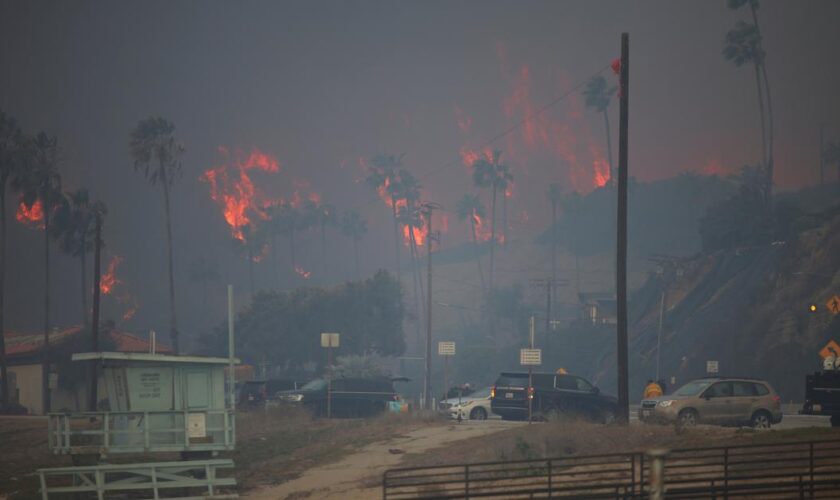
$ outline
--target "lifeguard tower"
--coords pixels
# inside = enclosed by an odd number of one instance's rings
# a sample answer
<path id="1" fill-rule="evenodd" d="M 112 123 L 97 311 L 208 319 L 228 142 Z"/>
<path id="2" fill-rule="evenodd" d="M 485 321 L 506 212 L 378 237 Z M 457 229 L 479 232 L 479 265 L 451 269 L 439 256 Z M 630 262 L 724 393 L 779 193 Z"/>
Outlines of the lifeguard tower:
<path id="1" fill-rule="evenodd" d="M 234 477 L 217 477 L 217 470 L 233 468 L 232 460 L 208 459 L 220 451 L 233 450 L 235 443 L 235 409 L 231 391 L 232 375 L 225 377 L 225 367 L 237 363 L 236 359 L 226 358 L 109 352 L 74 353 L 72 361 L 99 363 L 107 399 L 106 409 L 94 412 L 55 413 L 49 414 L 48 441 L 50 449 L 57 454 L 106 456 L 121 453 L 180 452 L 185 461 L 132 464 L 81 466 L 38 470 L 41 482 L 43 499 L 86 493 L 95 494 L 98 499 L 106 498 L 109 492 L 148 490 L 151 498 L 158 498 L 164 489 L 200 488 L 204 490 L 202 498 L 233 498 L 235 494 L 217 495 L 218 490 L 235 486 Z"/>

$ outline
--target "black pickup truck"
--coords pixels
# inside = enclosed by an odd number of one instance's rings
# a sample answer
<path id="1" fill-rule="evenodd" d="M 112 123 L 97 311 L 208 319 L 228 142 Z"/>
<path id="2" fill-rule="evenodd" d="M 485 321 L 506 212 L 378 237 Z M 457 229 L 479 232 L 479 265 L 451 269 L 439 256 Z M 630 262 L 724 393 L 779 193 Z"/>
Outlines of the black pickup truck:
<path id="1" fill-rule="evenodd" d="M 823 370 L 806 376 L 805 397 L 805 401 L 801 413 L 812 415 L 827 415 L 831 417 L 831 423 L 832 427 L 836 427 L 840 426 L 840 371 L 836 370 Z"/>

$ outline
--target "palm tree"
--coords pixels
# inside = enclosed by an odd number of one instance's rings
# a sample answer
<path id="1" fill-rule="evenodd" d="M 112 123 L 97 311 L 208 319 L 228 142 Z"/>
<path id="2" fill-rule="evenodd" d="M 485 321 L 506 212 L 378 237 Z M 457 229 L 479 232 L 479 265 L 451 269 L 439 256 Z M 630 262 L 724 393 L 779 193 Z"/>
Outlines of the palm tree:
<path id="1" fill-rule="evenodd" d="M 762 38 L 758 21 L 757 12 L 759 5 L 758 0 L 729 0 L 728 4 L 730 9 L 737 10 L 745 6 L 749 7 L 753 22 L 752 24 L 742 21 L 738 21 L 733 29 L 726 34 L 724 47 L 722 53 L 726 59 L 733 62 L 737 68 L 747 64 L 752 64 L 754 69 L 759 103 L 760 123 L 762 138 L 762 157 L 768 184 L 766 201 L 769 210 L 772 205 L 771 201 L 774 172 L 773 150 L 774 132 L 773 111 L 765 62 L 766 54 L 762 45 Z M 765 104 L 766 108 L 767 124 L 765 124 Z"/>
<path id="2" fill-rule="evenodd" d="M 559 185 L 556 183 L 551 183 L 547 191 L 546 195 L 551 205 L 552 215 L 552 251 L 552 286 L 556 286 L 557 280 L 557 247 L 558 243 L 557 232 L 557 210 L 562 197 Z M 552 294 L 556 298 L 556 294 Z"/>
<path id="3" fill-rule="evenodd" d="M 758 23 L 758 9 L 759 5 L 758 0 L 729 0 L 729 9 L 736 10 L 748 5 L 755 29 L 755 49 L 752 55 L 756 57 L 752 64 L 757 64 L 761 71 L 761 78 L 764 85 L 764 95 L 767 101 L 761 101 L 761 85 L 758 85 L 759 103 L 760 108 L 764 102 L 767 102 L 767 151 L 766 156 L 767 172 L 767 176 L 770 187 L 768 190 L 768 195 L 772 195 L 773 174 L 773 138 L 774 134 L 773 115 L 773 101 L 770 97 L 770 82 L 767 77 L 767 55 L 762 44 L 761 29 Z M 764 124 L 762 120 L 762 138 L 764 137 Z M 736 66 L 741 66 L 744 62 L 739 65 L 736 61 Z M 763 121 L 764 113 L 762 109 L 762 119 Z"/>
<path id="4" fill-rule="evenodd" d="M 175 293 L 170 198 L 170 190 L 175 180 L 181 173 L 181 157 L 184 152 L 184 147 L 174 136 L 175 124 L 159 116 L 153 116 L 139 122 L 130 139 L 130 151 L 136 171 L 141 171 L 152 186 L 160 184 L 163 188 L 165 213 L 170 311 L 170 332 L 173 349 L 176 355 L 179 351 L 178 335 L 175 302 Z"/>
<path id="5" fill-rule="evenodd" d="M 484 188 L 490 188 L 492 192 L 491 219 L 490 260 L 489 264 L 488 279 L 489 289 L 492 294 L 493 290 L 494 260 L 494 249 L 496 245 L 496 208 L 497 196 L 500 186 L 505 185 L 512 179 L 508 166 L 501 163 L 501 158 L 502 152 L 495 149 L 489 158 L 483 157 L 477 160 L 472 164 L 473 170 L 473 181 L 476 186 Z"/>
<path id="6" fill-rule="evenodd" d="M 396 269 L 396 276 L 399 283 L 400 277 L 400 232 L 398 218 L 397 194 L 399 190 L 399 186 L 398 169 L 402 164 L 403 155 L 396 156 L 380 154 L 370 159 L 370 167 L 366 179 L 366 183 L 378 192 L 381 197 L 387 198 L 392 210 L 392 218 L 394 223 L 395 243 Z"/>
<path id="7" fill-rule="evenodd" d="M 296 283 L 299 269 L 296 258 L 296 243 L 295 236 L 298 231 L 304 230 L 309 226 L 309 221 L 301 211 L 287 203 L 280 203 L 277 208 L 272 219 L 273 230 L 279 234 L 287 237 L 289 242 L 291 268 L 293 272 L 293 279 Z"/>
<path id="8" fill-rule="evenodd" d="M 327 257 L 326 232 L 327 227 L 331 227 L 337 225 L 337 212 L 335 207 L 330 204 L 322 204 L 311 200 L 306 202 L 304 209 L 307 213 L 307 217 L 313 226 L 317 226 L 320 230 L 322 253 L 322 273 L 326 280 L 328 260 Z"/>
<path id="9" fill-rule="evenodd" d="M 259 253 L 264 245 L 263 238 L 263 231 L 253 223 L 249 223 L 241 227 L 242 239 L 237 238 L 233 238 L 234 247 L 236 252 L 245 254 L 248 262 L 250 293 L 253 298 L 255 291 L 253 264 Z"/>
<path id="10" fill-rule="evenodd" d="M 0 110 L 0 404 L 2 408 L 7 408 L 9 401 L 6 357 L 5 338 L 3 332 L 5 332 L 5 284 L 6 248 L 6 187 L 10 179 L 14 176 L 16 168 L 19 164 L 19 158 L 23 136 L 14 118 Z"/>
<path id="11" fill-rule="evenodd" d="M 64 194 L 57 208 L 53 225 L 53 231 L 62 252 L 70 256 L 79 258 L 81 275 L 81 295 L 83 326 L 89 326 L 87 303 L 87 258 L 88 252 L 94 250 L 95 238 L 95 211 L 88 192 L 85 188 Z M 105 214 L 104 206 L 99 209 Z"/>
<path id="12" fill-rule="evenodd" d="M 50 347 L 49 343 L 50 321 L 50 268 L 49 255 L 51 231 L 51 215 L 56 204 L 60 198 L 61 188 L 61 179 L 56 169 L 58 160 L 57 138 L 48 136 L 43 131 L 35 137 L 26 141 L 24 145 L 23 162 L 17 176 L 12 181 L 12 187 L 22 193 L 23 202 L 29 206 L 40 200 L 43 208 L 44 226 L 44 261 L 45 279 L 44 302 L 44 349 L 42 367 L 42 388 L 44 413 L 49 412 L 51 400 L 49 386 Z"/>
<path id="13" fill-rule="evenodd" d="M 367 222 L 357 211 L 348 211 L 343 214 L 341 218 L 341 229 L 343 234 L 351 238 L 353 242 L 355 260 L 356 276 L 357 280 L 361 278 L 360 271 L 359 258 L 358 243 L 367 231 Z"/>
<path id="14" fill-rule="evenodd" d="M 471 232 L 471 238 L 474 246 L 474 250 L 482 289 L 484 289 L 485 285 L 484 275 L 481 263 L 479 242 L 477 236 L 476 221 L 486 217 L 486 211 L 484 206 L 477 195 L 471 194 L 466 194 L 462 198 L 456 205 L 456 209 L 457 217 L 462 221 L 469 221 Z"/>
<path id="15" fill-rule="evenodd" d="M 592 78 L 587 84 L 586 88 L 583 93 L 586 107 L 591 108 L 598 112 L 602 113 L 604 120 L 606 137 L 610 177 L 610 181 L 614 183 L 617 178 L 613 168 L 610 128 L 608 114 L 608 108 L 611 101 L 611 97 L 617 92 L 617 87 L 615 86 L 609 88 L 606 80 L 601 74 Z"/>

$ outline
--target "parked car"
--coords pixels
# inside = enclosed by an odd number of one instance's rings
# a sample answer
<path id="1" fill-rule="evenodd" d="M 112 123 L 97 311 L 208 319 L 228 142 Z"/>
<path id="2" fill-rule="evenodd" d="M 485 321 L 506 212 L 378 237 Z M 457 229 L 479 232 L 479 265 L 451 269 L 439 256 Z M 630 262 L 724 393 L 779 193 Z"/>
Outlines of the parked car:
<path id="1" fill-rule="evenodd" d="M 393 403 L 403 403 L 394 388 L 394 382 L 407 380 L 402 378 L 395 379 L 382 377 L 372 378 L 362 378 L 348 377 L 333 379 L 331 386 L 331 416 L 340 417 L 360 417 L 376 415 L 390 409 Z M 302 405 L 310 410 L 317 416 L 327 416 L 328 383 L 323 379 L 316 379 L 302 386 L 298 391 L 281 392 L 277 395 L 283 401 Z"/>
<path id="2" fill-rule="evenodd" d="M 460 416 L 461 419 L 480 420 L 486 420 L 491 413 L 491 388 L 487 387 L 476 391 L 471 391 L 468 396 L 453 397 L 439 402 L 439 409 L 447 413 L 451 418 L 456 419 Z"/>
<path id="3" fill-rule="evenodd" d="M 583 378 L 566 374 L 536 373 L 532 374 L 532 387 L 528 387 L 529 376 L 527 372 L 505 372 L 500 375 L 491 389 L 491 411 L 507 420 L 520 420 L 528 418 L 528 397 L 532 397 L 532 410 L 534 418 L 545 419 L 554 415 L 570 415 L 604 423 L 613 421 L 617 414 L 617 399 L 600 394 L 599 389 Z"/>
<path id="4" fill-rule="evenodd" d="M 668 395 L 642 400 L 639 411 L 639 419 L 644 422 L 654 422 L 675 423 L 682 426 L 692 426 L 698 423 L 705 423 L 721 425 L 750 425 L 757 428 L 767 428 L 782 421 L 781 400 L 767 381 L 748 378 L 717 377 L 700 379 L 689 382 Z"/>
<path id="5" fill-rule="evenodd" d="M 244 408 L 258 406 L 269 400 L 276 399 L 278 393 L 293 391 L 298 389 L 305 384 L 292 379 L 272 379 L 264 380 L 260 379 L 240 382 L 236 384 L 237 398 L 237 406 Z"/>

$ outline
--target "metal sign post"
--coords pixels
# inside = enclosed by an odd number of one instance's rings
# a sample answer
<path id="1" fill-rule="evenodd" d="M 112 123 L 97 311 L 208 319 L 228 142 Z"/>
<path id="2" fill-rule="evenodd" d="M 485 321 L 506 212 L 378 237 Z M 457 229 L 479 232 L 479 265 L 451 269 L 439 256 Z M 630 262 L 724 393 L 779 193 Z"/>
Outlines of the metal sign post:
<path id="1" fill-rule="evenodd" d="M 520 350 L 520 364 L 524 366 L 528 366 L 528 386 L 526 394 L 528 401 L 528 422 L 531 423 L 532 419 L 533 393 L 534 395 L 532 375 L 532 367 L 541 365 L 541 350 L 534 348 L 535 334 L 535 326 L 534 317 L 531 315 L 529 327 L 530 325 L 529 342 L 530 348 Z"/>
<path id="2" fill-rule="evenodd" d="M 328 360 L 327 369 L 327 418 L 331 418 L 331 391 L 332 369 L 332 349 L 339 347 L 339 333 L 321 333 L 321 346 L 327 349 Z"/>
<path id="3" fill-rule="evenodd" d="M 438 354 L 443 357 L 444 362 L 443 381 L 444 392 L 443 396 L 443 400 L 448 399 L 448 358 L 455 355 L 456 350 L 455 346 L 455 342 L 448 341 L 438 342 Z"/>
<path id="4" fill-rule="evenodd" d="M 719 364 L 717 360 L 708 360 L 706 363 L 706 370 L 708 374 L 717 374 L 719 371 Z"/>

